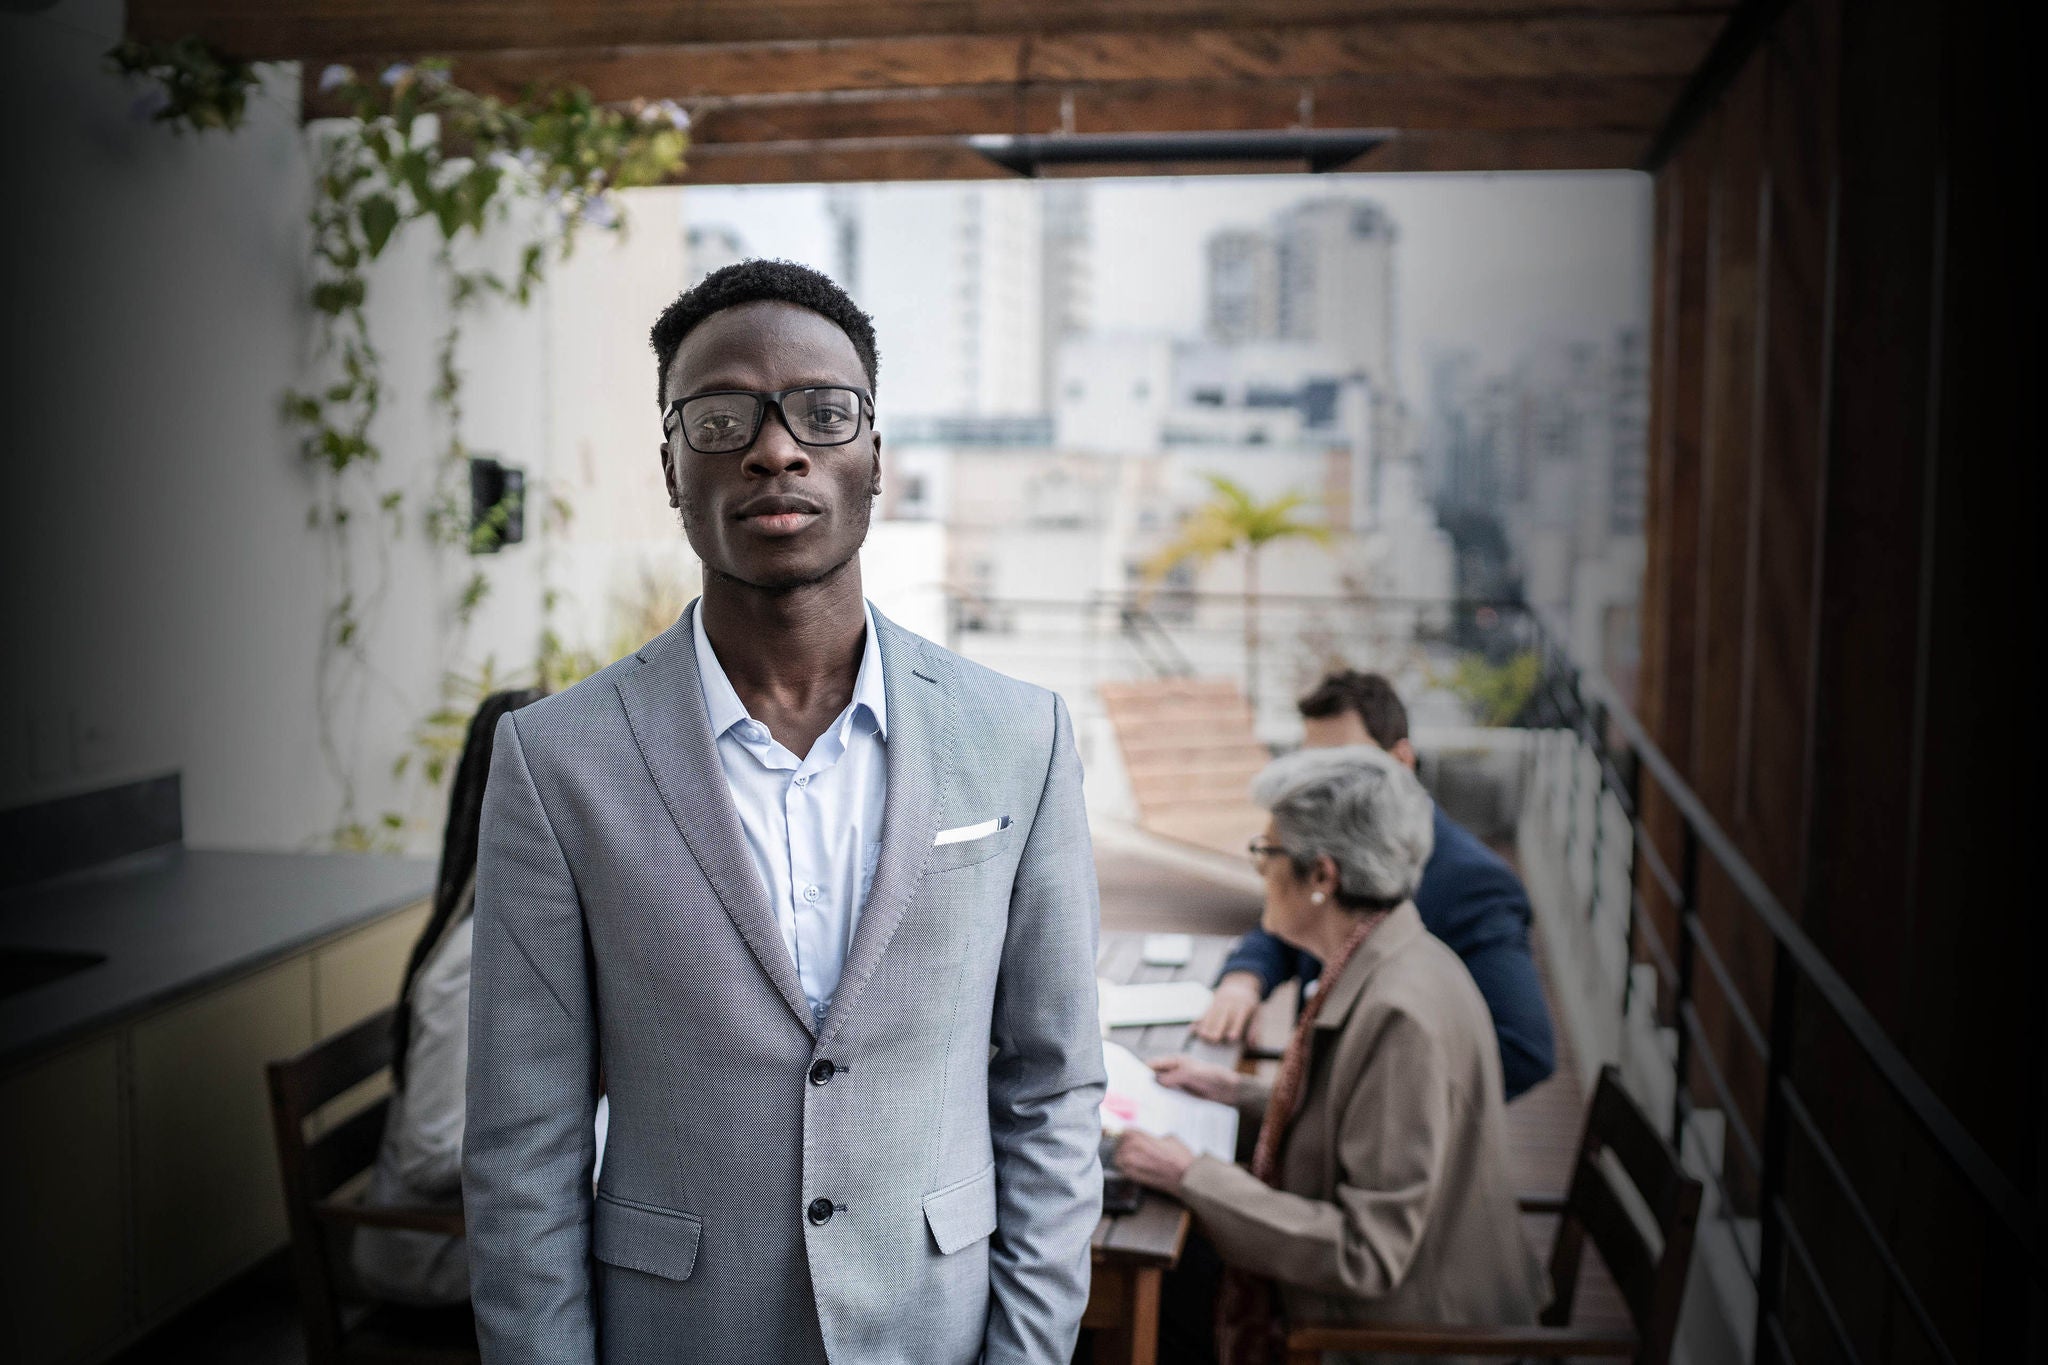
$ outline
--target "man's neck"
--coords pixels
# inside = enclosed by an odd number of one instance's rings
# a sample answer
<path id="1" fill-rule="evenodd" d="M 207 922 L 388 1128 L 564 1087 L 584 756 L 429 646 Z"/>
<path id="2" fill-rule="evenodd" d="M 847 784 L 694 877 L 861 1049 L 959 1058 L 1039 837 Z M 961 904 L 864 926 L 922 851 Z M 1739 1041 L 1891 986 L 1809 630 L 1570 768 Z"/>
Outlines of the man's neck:
<path id="1" fill-rule="evenodd" d="M 767 591 L 725 576 L 707 574 L 699 606 L 706 636 L 725 674 L 748 711 L 793 752 L 802 755 L 852 698 L 863 651 L 866 621 L 857 557 L 826 579 L 787 591 Z"/>

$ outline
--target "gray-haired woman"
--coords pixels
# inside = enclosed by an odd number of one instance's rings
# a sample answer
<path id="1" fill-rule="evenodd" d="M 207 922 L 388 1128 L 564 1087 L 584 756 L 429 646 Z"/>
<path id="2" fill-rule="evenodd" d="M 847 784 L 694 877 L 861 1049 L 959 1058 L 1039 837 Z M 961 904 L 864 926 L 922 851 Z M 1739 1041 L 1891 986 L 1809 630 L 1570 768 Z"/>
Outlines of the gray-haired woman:
<path id="1" fill-rule="evenodd" d="M 1264 928 L 1327 962 L 1320 989 L 1305 1004 L 1277 1078 L 1270 1083 L 1176 1057 L 1153 1063 L 1164 1084 L 1236 1105 L 1259 1135 L 1250 1168 L 1194 1155 L 1178 1141 L 1132 1131 L 1117 1149 L 1116 1165 L 1138 1182 L 1174 1194 L 1189 1206 L 1224 1270 L 1220 1295 L 1201 1251 L 1188 1256 L 1167 1291 L 1164 1317 L 1175 1360 L 1219 1356 L 1229 1365 L 1275 1359 L 1275 1320 L 1517 1325 L 1532 1323 L 1547 1294 L 1545 1273 L 1522 1233 L 1505 1157 L 1500 1062 L 1489 1011 L 1457 955 L 1425 931 L 1410 898 L 1432 844 L 1431 801 L 1411 773 L 1375 746 L 1305 750 L 1273 762 L 1254 782 L 1253 798 L 1272 813 L 1268 828 L 1250 847 L 1265 882 Z"/>

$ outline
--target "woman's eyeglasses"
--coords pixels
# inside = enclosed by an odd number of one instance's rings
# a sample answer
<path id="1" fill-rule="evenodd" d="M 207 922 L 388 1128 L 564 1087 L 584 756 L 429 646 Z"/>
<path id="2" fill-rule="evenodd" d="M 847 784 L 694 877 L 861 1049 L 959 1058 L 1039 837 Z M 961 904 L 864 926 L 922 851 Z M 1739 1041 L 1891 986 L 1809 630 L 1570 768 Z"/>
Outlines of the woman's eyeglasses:
<path id="1" fill-rule="evenodd" d="M 872 397 L 860 389 L 835 386 L 805 386 L 772 392 L 737 390 L 702 392 L 672 402 L 664 416 L 664 432 L 673 418 L 687 447 L 700 454 L 731 454 L 745 451 L 756 441 L 768 410 L 772 405 L 792 437 L 805 446 L 826 447 L 848 444 L 859 434 L 863 418 L 873 421 Z"/>
<path id="2" fill-rule="evenodd" d="M 1283 846 L 1260 837 L 1254 837 L 1247 845 L 1247 852 L 1254 869 L 1263 872 L 1265 858 L 1275 855 L 1289 855 L 1289 850 Z"/>

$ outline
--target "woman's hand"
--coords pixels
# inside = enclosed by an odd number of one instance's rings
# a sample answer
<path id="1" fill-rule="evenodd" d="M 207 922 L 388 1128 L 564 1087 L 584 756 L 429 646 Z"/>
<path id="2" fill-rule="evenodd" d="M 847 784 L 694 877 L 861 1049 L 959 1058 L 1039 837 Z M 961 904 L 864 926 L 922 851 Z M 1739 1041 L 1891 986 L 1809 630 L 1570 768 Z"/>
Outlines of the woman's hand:
<path id="1" fill-rule="evenodd" d="M 1204 1015 L 1193 1024 L 1193 1031 L 1198 1038 L 1208 1043 L 1230 1043 L 1242 1039 L 1263 998 L 1262 981 L 1257 974 L 1246 971 L 1233 971 L 1225 975 L 1214 990 L 1211 1003 Z"/>
<path id="2" fill-rule="evenodd" d="M 1195 1154 L 1178 1138 L 1157 1136 L 1137 1129 L 1126 1130 L 1115 1151 L 1114 1163 L 1117 1170 L 1140 1185 L 1170 1194 L 1178 1192 L 1185 1174 L 1195 1159 Z"/>
<path id="3" fill-rule="evenodd" d="M 1149 1064 L 1161 1085 L 1188 1093 L 1198 1098 L 1234 1105 L 1239 1097 L 1243 1078 L 1237 1071 L 1177 1055 L 1171 1055 L 1152 1060 Z"/>

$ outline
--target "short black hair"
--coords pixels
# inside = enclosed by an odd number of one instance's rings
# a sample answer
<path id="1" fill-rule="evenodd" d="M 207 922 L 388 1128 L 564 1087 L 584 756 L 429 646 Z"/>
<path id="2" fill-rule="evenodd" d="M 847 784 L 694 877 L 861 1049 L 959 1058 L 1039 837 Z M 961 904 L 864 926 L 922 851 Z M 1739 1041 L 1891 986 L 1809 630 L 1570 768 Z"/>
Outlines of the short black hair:
<path id="1" fill-rule="evenodd" d="M 1409 724 L 1405 707 L 1390 682 L 1382 675 L 1346 669 L 1327 675 L 1296 704 L 1302 717 L 1318 719 L 1337 715 L 1347 710 L 1356 714 L 1375 743 L 1383 749 L 1390 749 L 1397 743 L 1409 737 Z"/>
<path id="2" fill-rule="evenodd" d="M 657 406 L 665 406 L 667 372 L 684 338 L 698 325 L 716 312 L 751 302 L 772 301 L 788 303 L 811 310 L 837 325 L 850 339 L 864 370 L 871 395 L 877 386 L 878 357 L 872 320 L 833 279 L 816 270 L 793 261 L 755 258 L 717 269 L 666 306 L 650 332 L 650 341 L 657 360 Z"/>

